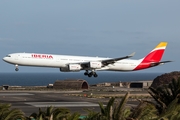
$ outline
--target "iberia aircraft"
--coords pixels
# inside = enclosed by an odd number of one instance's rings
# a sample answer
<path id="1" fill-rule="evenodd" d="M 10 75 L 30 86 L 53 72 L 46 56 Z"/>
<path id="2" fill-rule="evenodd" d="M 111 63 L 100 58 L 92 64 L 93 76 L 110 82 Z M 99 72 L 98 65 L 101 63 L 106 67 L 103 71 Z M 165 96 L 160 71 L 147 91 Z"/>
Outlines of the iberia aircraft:
<path id="1" fill-rule="evenodd" d="M 132 57 L 136 53 L 133 53 L 127 56 L 115 58 L 111 58 L 93 57 L 78 56 L 58 55 L 49 54 L 29 53 L 17 53 L 9 54 L 5 57 L 2 59 L 6 62 L 15 65 L 15 70 L 18 71 L 18 66 L 26 66 L 47 67 L 58 68 L 63 72 L 74 72 L 82 70 L 86 70 L 85 71 L 84 75 L 91 77 L 93 76 L 96 77 L 98 76 L 96 72 L 96 71 L 100 70 L 115 71 L 133 71 L 140 70 L 157 66 L 172 61 L 161 61 L 164 52 L 167 45 L 167 42 L 160 42 L 150 53 L 143 58 L 138 60 L 126 59 Z"/>

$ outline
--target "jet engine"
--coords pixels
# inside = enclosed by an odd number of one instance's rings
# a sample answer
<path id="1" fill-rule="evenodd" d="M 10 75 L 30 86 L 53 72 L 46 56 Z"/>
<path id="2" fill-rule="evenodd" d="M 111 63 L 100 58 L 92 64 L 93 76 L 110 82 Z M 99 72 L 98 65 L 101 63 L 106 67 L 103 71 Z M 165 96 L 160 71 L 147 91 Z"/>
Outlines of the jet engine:
<path id="1" fill-rule="evenodd" d="M 80 71 L 81 70 L 81 66 L 78 64 L 70 64 L 66 67 L 61 67 L 60 70 L 62 72 L 73 72 Z"/>
<path id="2" fill-rule="evenodd" d="M 93 69 L 100 69 L 102 67 L 102 63 L 100 62 L 89 62 L 89 67 Z"/>
<path id="3" fill-rule="evenodd" d="M 81 70 L 81 66 L 78 64 L 69 64 L 68 66 L 70 71 L 80 71 Z"/>

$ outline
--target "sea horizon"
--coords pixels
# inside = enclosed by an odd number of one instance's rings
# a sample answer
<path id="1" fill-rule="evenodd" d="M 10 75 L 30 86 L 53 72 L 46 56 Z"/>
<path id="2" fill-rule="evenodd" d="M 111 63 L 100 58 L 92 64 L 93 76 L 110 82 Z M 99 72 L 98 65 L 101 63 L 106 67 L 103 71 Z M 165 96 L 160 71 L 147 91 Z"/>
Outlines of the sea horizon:
<path id="1" fill-rule="evenodd" d="M 14 73 L 16 72 L 10 73 L 4 72 L 6 73 L 0 73 L 0 86 L 4 85 L 15 86 L 47 86 L 48 84 L 52 84 L 57 80 L 62 80 L 71 79 L 75 80 L 82 79 L 87 81 L 89 85 L 90 85 L 107 82 L 116 82 L 135 81 L 150 80 L 154 80 L 156 77 L 161 75 L 165 73 L 158 72 L 160 73 L 148 72 L 98 72 L 98 77 L 96 78 L 93 77 L 89 78 L 88 76 L 84 76 L 84 73 L 82 72 L 77 72 L 75 73 L 71 72 L 67 73 L 55 72 L 56 73 L 50 72 L 51 73 L 43 72 L 33 72 L 31 73 L 21 72 Z"/>

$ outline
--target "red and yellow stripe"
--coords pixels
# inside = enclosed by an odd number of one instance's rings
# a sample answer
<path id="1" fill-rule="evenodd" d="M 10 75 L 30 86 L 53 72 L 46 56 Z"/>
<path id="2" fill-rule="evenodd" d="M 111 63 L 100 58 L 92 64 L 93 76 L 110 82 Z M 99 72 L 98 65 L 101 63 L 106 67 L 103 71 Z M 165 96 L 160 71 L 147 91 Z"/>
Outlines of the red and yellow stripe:
<path id="1" fill-rule="evenodd" d="M 162 57 L 166 47 L 168 43 L 166 42 L 160 42 L 147 56 L 142 59 L 142 62 L 133 70 L 137 70 L 144 69 L 152 66 L 149 65 L 154 62 L 155 63 L 160 61 Z"/>

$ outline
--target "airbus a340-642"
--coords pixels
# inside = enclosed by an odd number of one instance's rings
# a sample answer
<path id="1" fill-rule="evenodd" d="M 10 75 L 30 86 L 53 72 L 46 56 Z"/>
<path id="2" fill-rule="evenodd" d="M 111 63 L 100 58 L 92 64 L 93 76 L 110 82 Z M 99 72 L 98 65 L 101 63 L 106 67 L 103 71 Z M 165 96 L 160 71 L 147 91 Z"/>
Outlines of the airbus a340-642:
<path id="1" fill-rule="evenodd" d="M 100 70 L 113 71 L 133 71 L 140 70 L 160 65 L 172 61 L 161 61 L 164 52 L 167 45 L 167 42 L 160 42 L 149 54 L 142 58 L 137 60 L 127 59 L 131 57 L 136 53 L 133 53 L 127 56 L 115 58 L 92 57 L 79 56 L 59 55 L 49 54 L 29 53 L 17 53 L 9 54 L 5 57 L 2 59 L 6 62 L 15 65 L 15 70 L 18 71 L 18 66 L 27 66 L 46 67 L 58 68 L 63 72 L 74 72 L 82 70 L 86 70 L 85 71 L 84 75 L 91 77 L 93 76 L 96 77 L 98 76 L 96 72 L 96 71 Z"/>

